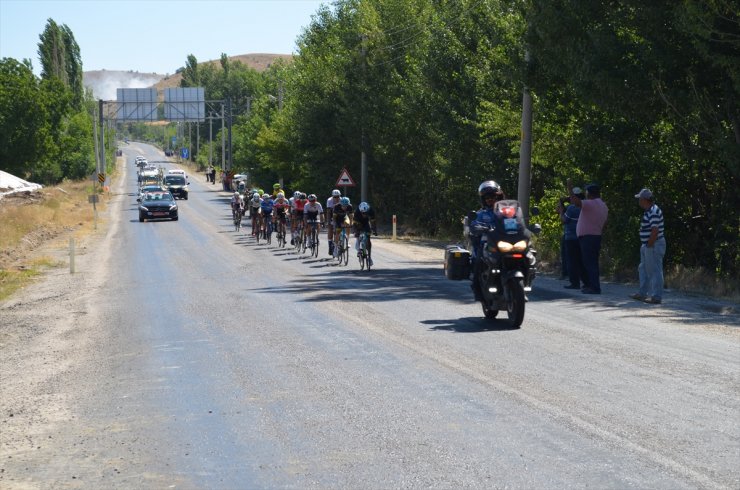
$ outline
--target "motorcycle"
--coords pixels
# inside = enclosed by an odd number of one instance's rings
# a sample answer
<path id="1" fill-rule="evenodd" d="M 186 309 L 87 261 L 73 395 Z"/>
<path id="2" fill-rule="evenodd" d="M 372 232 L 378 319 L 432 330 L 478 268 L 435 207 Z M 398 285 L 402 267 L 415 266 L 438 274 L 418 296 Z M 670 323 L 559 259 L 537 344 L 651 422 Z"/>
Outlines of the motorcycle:
<path id="1" fill-rule="evenodd" d="M 486 319 L 495 319 L 500 310 L 506 310 L 509 321 L 513 328 L 518 328 L 523 322 L 525 310 L 526 293 L 530 292 L 536 273 L 536 252 L 531 245 L 531 235 L 540 233 L 540 226 L 535 223 L 530 230 L 525 224 L 519 202 L 514 200 L 504 200 L 496 203 L 493 210 L 494 220 L 491 226 L 486 229 L 469 226 L 478 216 L 473 210 L 464 220 L 465 234 L 469 249 L 476 249 L 478 257 L 470 259 L 470 252 L 461 247 L 448 247 L 445 259 L 445 270 L 448 278 L 455 279 L 469 278 L 472 272 L 474 282 L 480 287 L 480 302 Z M 537 209 L 533 208 L 532 215 L 538 214 Z M 481 242 L 474 247 L 477 238 Z"/>

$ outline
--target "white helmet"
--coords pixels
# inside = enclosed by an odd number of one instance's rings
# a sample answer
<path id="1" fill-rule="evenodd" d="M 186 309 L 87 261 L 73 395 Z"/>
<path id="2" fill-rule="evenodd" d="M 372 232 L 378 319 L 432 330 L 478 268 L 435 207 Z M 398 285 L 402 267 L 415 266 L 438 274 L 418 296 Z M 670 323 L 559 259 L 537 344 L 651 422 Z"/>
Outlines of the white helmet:
<path id="1" fill-rule="evenodd" d="M 270 194 L 264 193 L 262 196 L 263 199 L 269 199 L 270 196 L 268 195 Z"/>
<path id="2" fill-rule="evenodd" d="M 294 200 L 295 199 L 298 199 L 301 193 L 300 191 L 295 191 L 293 195 Z"/>
<path id="3" fill-rule="evenodd" d="M 234 197 L 238 197 L 239 196 L 239 192 L 234 192 Z"/>
<path id="4" fill-rule="evenodd" d="M 283 192 L 279 192 L 277 195 L 277 198 L 280 199 L 284 199 L 285 196 Z"/>
<path id="5" fill-rule="evenodd" d="M 370 207 L 368 203 L 366 202 L 361 202 L 358 207 L 358 210 L 362 213 L 366 213 L 369 211 Z"/>
<path id="6" fill-rule="evenodd" d="M 258 193 L 255 193 L 252 198 L 252 201 L 255 203 L 259 203 L 260 199 L 260 197 Z"/>
<path id="7" fill-rule="evenodd" d="M 334 189 L 332 192 L 332 197 L 341 197 L 341 193 L 338 189 Z"/>

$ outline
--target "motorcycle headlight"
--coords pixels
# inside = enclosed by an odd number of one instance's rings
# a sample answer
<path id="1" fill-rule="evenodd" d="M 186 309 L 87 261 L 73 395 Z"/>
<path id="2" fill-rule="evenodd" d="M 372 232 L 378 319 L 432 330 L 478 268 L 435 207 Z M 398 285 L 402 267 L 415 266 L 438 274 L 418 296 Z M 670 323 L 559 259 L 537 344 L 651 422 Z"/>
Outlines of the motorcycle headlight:
<path id="1" fill-rule="evenodd" d="M 513 246 L 513 250 L 517 252 L 523 252 L 527 247 L 527 242 L 524 240 L 520 240 L 522 241 L 516 242 Z"/>
<path id="2" fill-rule="evenodd" d="M 509 252 L 513 249 L 513 245 L 507 242 L 501 241 L 500 240 L 497 244 L 498 249 L 502 252 L 504 253 L 508 253 Z"/>
<path id="3" fill-rule="evenodd" d="M 499 241 L 497 244 L 498 249 L 503 253 L 507 253 L 512 251 L 517 252 L 521 252 L 527 249 L 527 243 L 524 239 L 513 244 L 503 241 Z"/>

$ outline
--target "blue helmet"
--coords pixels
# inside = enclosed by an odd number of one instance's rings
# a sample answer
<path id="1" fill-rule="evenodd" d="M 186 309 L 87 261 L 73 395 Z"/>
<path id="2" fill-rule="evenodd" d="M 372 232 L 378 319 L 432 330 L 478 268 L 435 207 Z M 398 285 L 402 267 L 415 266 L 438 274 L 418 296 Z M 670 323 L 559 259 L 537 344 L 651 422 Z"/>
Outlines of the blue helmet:
<path id="1" fill-rule="evenodd" d="M 340 200 L 340 205 L 345 206 L 349 205 L 350 203 L 350 199 L 347 197 L 342 197 Z"/>

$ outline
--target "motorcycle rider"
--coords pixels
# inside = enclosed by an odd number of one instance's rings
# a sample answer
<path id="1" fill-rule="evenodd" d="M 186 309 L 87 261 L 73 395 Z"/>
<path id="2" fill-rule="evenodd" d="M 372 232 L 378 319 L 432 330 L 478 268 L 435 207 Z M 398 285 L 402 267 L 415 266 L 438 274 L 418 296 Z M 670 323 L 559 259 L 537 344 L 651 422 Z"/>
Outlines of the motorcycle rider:
<path id="1" fill-rule="evenodd" d="M 492 228 L 495 222 L 494 209 L 496 202 L 506 199 L 504 194 L 499 184 L 492 180 L 486 180 L 480 184 L 478 191 L 482 206 L 480 210 L 476 212 L 476 218 L 469 225 L 472 247 L 472 260 L 473 278 L 471 286 L 476 301 L 482 301 L 482 293 L 479 281 L 479 269 L 486 266 L 481 259 L 482 255 L 482 235 Z"/>

